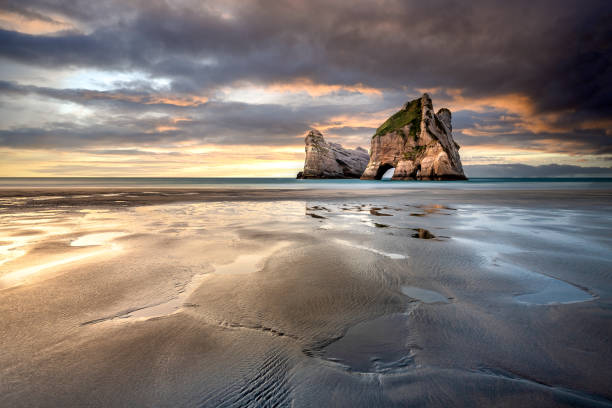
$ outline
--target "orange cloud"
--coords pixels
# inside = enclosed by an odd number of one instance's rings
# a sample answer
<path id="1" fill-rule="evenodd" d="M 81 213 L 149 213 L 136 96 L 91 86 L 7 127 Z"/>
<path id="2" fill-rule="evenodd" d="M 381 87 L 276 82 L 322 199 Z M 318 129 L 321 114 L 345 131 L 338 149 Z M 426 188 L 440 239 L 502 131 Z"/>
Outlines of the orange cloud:
<path id="1" fill-rule="evenodd" d="M 606 135 L 612 135 L 612 119 L 608 119 L 606 120 L 596 120 L 586 121 L 580 124 L 578 128 L 582 130 L 601 129 L 605 129 Z"/>
<path id="2" fill-rule="evenodd" d="M 157 132 L 163 133 L 163 132 L 180 130 L 179 126 L 181 123 L 190 122 L 192 119 L 185 117 L 175 117 L 177 118 L 172 118 L 163 123 L 160 124 L 155 127 L 154 131 Z"/>
<path id="3" fill-rule="evenodd" d="M 8 11 L 0 11 L 0 28 L 19 32 L 32 35 L 49 34 L 65 30 L 74 30 L 79 28 L 76 24 L 65 18 L 57 15 L 47 15 L 45 19 L 33 17 L 34 16 L 26 16 L 16 13 Z"/>
<path id="4" fill-rule="evenodd" d="M 285 93 L 296 93 L 305 92 L 312 96 L 316 97 L 340 91 L 356 92 L 369 95 L 382 96 L 382 92 L 378 89 L 366 86 L 363 84 L 359 83 L 352 85 L 339 85 L 321 84 L 313 82 L 311 79 L 305 78 L 298 78 L 298 79 L 290 82 L 276 83 L 266 86 L 265 90 L 270 92 Z"/>
<path id="5" fill-rule="evenodd" d="M 142 103 L 149 104 L 164 104 L 177 106 L 182 107 L 196 107 L 201 105 L 207 103 L 209 99 L 207 97 L 203 97 L 191 95 L 192 96 L 169 96 L 151 97 L 151 99 Z"/>
<path id="6" fill-rule="evenodd" d="M 155 131 L 163 133 L 164 132 L 176 130 L 177 130 L 181 129 L 175 126 L 159 125 L 161 126 L 156 126 Z"/>
<path id="7" fill-rule="evenodd" d="M 484 97 L 473 98 L 463 96 L 463 89 L 450 89 L 433 88 L 429 89 L 419 89 L 419 92 L 439 93 L 448 95 L 451 97 L 437 97 L 437 108 L 444 107 L 448 108 L 452 111 L 469 110 L 481 113 L 493 110 L 502 111 L 517 117 L 507 118 L 503 116 L 500 118 L 515 121 L 516 131 L 509 133 L 517 133 L 521 131 L 526 131 L 534 133 L 564 133 L 572 130 L 571 128 L 562 126 L 556 124 L 560 118 L 564 115 L 572 113 L 571 111 L 566 111 L 550 113 L 545 113 L 537 112 L 534 103 L 528 96 L 520 94 L 514 93 Z M 464 129 L 463 132 L 472 135 L 478 135 L 478 129 Z"/>
<path id="8" fill-rule="evenodd" d="M 324 123 L 318 123 L 313 126 L 315 127 L 323 132 L 328 129 L 334 127 L 346 126 L 349 127 L 365 127 L 378 128 L 386 119 L 390 114 L 387 110 L 382 112 L 377 112 L 372 114 L 352 115 L 340 115 L 332 117 Z"/>
<path id="9" fill-rule="evenodd" d="M 504 111 L 521 115 L 531 115 L 534 111 L 534 106 L 530 98 L 524 95 L 514 93 L 494 96 L 473 98 L 463 96 L 463 90 L 458 88 L 424 88 L 416 90 L 420 93 L 436 94 L 436 109 L 444 107 L 450 109 L 451 111 L 470 110 L 477 112 L 485 112 L 492 109 Z"/>
<path id="10" fill-rule="evenodd" d="M 490 136 L 495 133 L 514 134 L 522 133 L 519 129 L 508 130 L 508 128 L 500 125 L 487 125 L 475 124 L 473 128 L 467 128 L 461 129 L 461 133 L 470 136 L 474 137 L 485 136 Z"/>
<path id="11" fill-rule="evenodd" d="M 94 100 L 103 100 L 107 99 L 145 104 L 147 105 L 162 104 L 183 107 L 196 107 L 209 102 L 207 97 L 192 95 L 151 95 L 147 94 L 143 95 L 135 94 L 130 94 L 118 92 L 97 91 L 88 90 L 82 91 L 81 95 L 87 99 Z"/>

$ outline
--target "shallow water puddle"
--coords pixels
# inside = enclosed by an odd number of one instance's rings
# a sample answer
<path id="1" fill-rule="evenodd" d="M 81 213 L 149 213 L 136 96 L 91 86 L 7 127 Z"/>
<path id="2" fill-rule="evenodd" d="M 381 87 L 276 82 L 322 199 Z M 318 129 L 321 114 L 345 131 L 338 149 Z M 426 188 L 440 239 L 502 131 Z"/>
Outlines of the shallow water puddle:
<path id="1" fill-rule="evenodd" d="M 88 234 L 80 237 L 72 241 L 70 246 L 98 246 L 103 247 L 98 250 L 64 257 L 63 258 L 19 269 L 11 272 L 0 277 L 0 286 L 7 287 L 18 285 L 28 278 L 40 272 L 48 269 L 55 268 L 109 252 L 122 250 L 121 246 L 115 243 L 108 243 L 114 239 L 128 234 L 117 232 L 109 232 L 105 233 Z M 10 246 L 0 249 L 0 264 L 13 260 L 20 256 L 27 254 L 27 251 L 21 248 L 45 237 L 57 234 L 68 232 L 67 228 L 39 227 L 44 230 L 41 235 L 14 237 L 13 242 Z"/>
<path id="2" fill-rule="evenodd" d="M 514 297 L 518 302 L 527 304 L 538 305 L 567 304 L 576 303 L 594 300 L 594 297 L 590 294 L 570 284 L 551 278 L 548 284 L 543 290 L 533 293 L 518 295 Z"/>
<path id="3" fill-rule="evenodd" d="M 17 233 L 11 233 L 10 240 L 0 244 L 0 266 L 27 254 L 28 252 L 27 247 L 49 238 L 55 235 L 59 235 L 69 233 L 70 229 L 66 227 L 60 227 L 44 225 L 37 225 L 37 229 L 22 229 Z"/>
<path id="4" fill-rule="evenodd" d="M 0 286 L 11 287 L 22 283 L 27 278 L 44 270 L 61 266 L 88 258 L 107 253 L 110 251 L 117 251 L 122 248 L 116 244 L 112 244 L 108 247 L 97 251 L 85 253 L 73 256 L 67 257 L 57 260 L 20 269 L 0 277 Z"/>
<path id="5" fill-rule="evenodd" d="M 556 278 L 527 270 L 521 267 L 507 263 L 498 259 L 497 264 L 505 271 L 520 279 L 522 285 L 535 291 L 532 293 L 527 293 L 514 296 L 515 300 L 521 303 L 536 305 L 569 304 L 594 300 L 596 298 L 586 291 L 572 284 Z"/>
<path id="6" fill-rule="evenodd" d="M 216 265 L 214 273 L 224 273 L 255 272 L 263 268 L 264 261 L 275 252 L 287 246 L 289 243 L 285 241 L 281 241 L 270 248 L 262 252 L 239 255 L 234 261 L 228 264 Z"/>
<path id="7" fill-rule="evenodd" d="M 344 336 L 324 349 L 322 358 L 345 365 L 350 371 L 384 373 L 398 370 L 414 364 L 414 354 L 412 350 L 419 347 L 411 344 L 407 324 L 408 314 L 396 313 L 360 323 L 348 329 Z"/>
<path id="8" fill-rule="evenodd" d="M 32 200 L 37 201 L 51 200 L 56 199 L 61 199 L 66 197 L 64 196 L 44 196 L 40 197 L 36 197 L 32 198 Z"/>
<path id="9" fill-rule="evenodd" d="M 527 287 L 535 292 L 521 294 L 513 296 L 513 299 L 521 303 L 535 305 L 569 304 L 594 300 L 596 298 L 588 292 L 571 283 L 546 275 L 528 270 L 519 266 L 503 260 L 503 254 L 508 253 L 519 253 L 523 250 L 507 245 L 490 243 L 463 238 L 455 238 L 455 241 L 461 242 L 462 241 L 474 247 L 478 246 L 480 249 L 480 254 L 486 258 L 489 264 L 497 267 L 490 269 L 494 272 L 507 275 L 517 279 L 523 287 Z"/>
<path id="10" fill-rule="evenodd" d="M 72 241 L 70 245 L 73 246 L 98 246 L 103 245 L 112 240 L 116 238 L 124 236 L 129 234 L 122 232 L 105 232 L 103 233 L 96 233 L 84 235 Z"/>
<path id="11" fill-rule="evenodd" d="M 199 287 L 206 276 L 210 276 L 210 274 L 197 274 L 187 283 L 177 296 L 166 302 L 155 305 L 142 308 L 118 317 L 125 319 L 133 319 L 146 320 L 151 318 L 164 316 L 179 312 L 184 306 L 186 301 L 197 288 Z M 256 272 L 262 269 L 267 258 L 280 249 L 285 247 L 290 243 L 282 241 L 262 252 L 239 255 L 233 262 L 222 265 L 214 265 L 214 274 L 240 273 L 243 272 Z"/>
<path id="12" fill-rule="evenodd" d="M 15 240 L 0 244 L 0 265 L 4 265 L 3 264 L 18 258 L 26 254 L 27 252 L 26 250 L 19 248 L 22 245 L 19 243 L 15 243 Z"/>
<path id="13" fill-rule="evenodd" d="M 441 294 L 437 292 L 416 287 L 412 286 L 401 286 L 401 292 L 405 295 L 411 298 L 416 299 L 424 303 L 449 303 L 449 300 Z"/>
<path id="14" fill-rule="evenodd" d="M 368 227 L 375 228 L 379 228 L 380 225 L 388 225 L 375 222 L 373 216 L 365 212 L 360 214 L 352 213 L 343 213 L 338 210 L 337 212 L 327 213 L 327 222 L 329 226 L 323 229 L 333 229 L 341 231 L 344 230 L 354 230 L 357 226 L 357 221 Z M 343 211 L 349 211 L 348 209 Z"/>
<path id="15" fill-rule="evenodd" d="M 385 252 L 369 247 L 364 246 L 340 239 L 335 239 L 335 242 L 339 243 L 343 245 L 354 247 L 354 248 L 366 250 L 380 255 L 388 257 L 392 259 L 407 259 L 409 256 L 401 254 L 389 253 Z"/>

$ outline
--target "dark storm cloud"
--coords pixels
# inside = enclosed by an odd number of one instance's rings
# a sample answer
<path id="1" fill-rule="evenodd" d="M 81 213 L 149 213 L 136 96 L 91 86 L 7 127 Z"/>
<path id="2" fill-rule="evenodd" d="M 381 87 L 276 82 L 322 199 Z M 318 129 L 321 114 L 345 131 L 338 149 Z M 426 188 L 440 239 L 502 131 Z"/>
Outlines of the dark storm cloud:
<path id="1" fill-rule="evenodd" d="M 484 145 L 509 147 L 529 150 L 573 154 L 598 154 L 607 155 L 612 154 L 612 145 L 609 135 L 599 130 L 577 130 L 570 133 L 555 133 L 541 132 L 536 134 L 531 132 L 525 131 L 516 133 L 506 134 L 502 133 L 491 136 L 482 136 L 474 137 L 463 135 L 459 132 L 456 133 L 456 138 L 461 146 L 479 146 Z"/>
<path id="2" fill-rule="evenodd" d="M 379 1 L 251 1 L 221 2 L 111 1 L 10 0 L 0 3 L 1 8 L 35 19 L 40 15 L 65 16 L 82 25 L 73 31 L 37 36 L 0 29 L 0 57 L 50 69 L 81 67 L 143 72 L 152 76 L 170 79 L 170 92 L 207 94 L 220 86 L 245 81 L 266 84 L 306 78 L 316 83 L 352 85 L 358 83 L 392 92 L 414 93 L 413 88 L 458 88 L 469 98 L 516 94 L 527 95 L 534 104 L 535 114 L 564 112 L 554 119 L 554 126 L 567 128 L 565 132 L 546 134 L 511 131 L 516 124 L 506 121 L 507 131 L 498 129 L 486 140 L 459 133 L 460 143 L 472 145 L 485 141 L 490 144 L 538 144 L 538 139 L 578 140 L 588 152 L 609 153 L 612 146 L 606 127 L 612 113 L 612 3 L 608 1 L 481 1 L 459 2 L 450 0 L 420 1 L 383 0 Z M 320 112 L 327 107 L 298 109 L 299 115 L 276 104 L 251 109 L 232 105 L 229 113 L 207 106 L 219 115 L 218 120 L 208 117 L 194 121 L 191 126 L 208 126 L 199 130 L 219 143 L 279 143 L 281 132 L 286 132 L 284 142 L 317 121 L 325 122 L 329 117 Z M 51 97 L 86 103 L 78 92 L 48 89 L 34 91 Z M 348 114 L 363 113 L 365 108 L 345 105 L 331 109 Z M 587 131 L 578 129 L 584 121 L 602 122 L 602 126 Z M 112 106 L 127 102 L 99 96 L 88 100 L 104 101 Z M 454 120 L 470 122 L 480 120 L 457 115 Z M 235 110 L 243 110 L 252 115 L 236 116 Z M 262 109 L 281 110 L 266 113 Z"/>
<path id="3" fill-rule="evenodd" d="M 609 1 L 473 2 L 435 1 L 280 2 L 263 0 L 228 4 L 231 17 L 223 19 L 203 2 L 181 2 L 182 7 L 161 1 L 137 2 L 130 6 L 122 2 L 101 1 L 99 6 L 87 5 L 93 2 L 32 1 L 29 10 L 48 10 L 83 18 L 97 28 L 92 33 L 57 36 L 34 36 L 4 31 L 0 33 L 1 55 L 35 64 L 138 68 L 161 75 L 169 75 L 178 81 L 215 83 L 240 79 L 273 80 L 306 76 L 327 83 L 363 83 L 375 86 L 396 88 L 402 86 L 467 88 L 472 94 L 521 91 L 533 96 L 545 108 L 561 109 L 582 102 L 597 110 L 610 102 L 611 7 Z M 211 58 L 216 63 L 206 69 L 201 58 Z M 110 10 L 110 14 L 94 16 L 98 10 Z M 11 2 L 25 8 L 28 1 Z M 115 24 L 104 25 L 105 19 Z"/>
<path id="4" fill-rule="evenodd" d="M 472 178 L 476 178 L 483 177 L 487 178 L 496 177 L 516 177 L 520 178 L 527 177 L 612 177 L 612 167 L 583 167 L 572 165 L 563 165 L 555 164 L 535 166 L 520 164 L 490 164 L 486 165 L 468 165 L 464 166 L 467 175 Z"/>
<path id="5" fill-rule="evenodd" d="M 525 127 L 524 120 L 517 115 L 510 115 L 497 112 L 489 112 L 481 113 L 469 111 L 463 111 L 453 115 L 453 132 L 455 140 L 462 146 L 502 146 L 510 148 L 527 149 L 570 154 L 612 154 L 612 137 L 606 133 L 606 129 L 574 129 L 553 131 L 540 131 L 536 133 Z M 558 120 L 550 125 L 562 125 Z"/>

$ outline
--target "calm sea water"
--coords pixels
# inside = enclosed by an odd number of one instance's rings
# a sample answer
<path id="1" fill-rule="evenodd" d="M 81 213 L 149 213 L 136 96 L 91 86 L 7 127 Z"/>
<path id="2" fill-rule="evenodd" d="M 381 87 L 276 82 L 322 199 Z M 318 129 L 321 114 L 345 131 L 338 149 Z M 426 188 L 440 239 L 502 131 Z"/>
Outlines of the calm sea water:
<path id="1" fill-rule="evenodd" d="M 463 189 L 605 189 L 612 188 L 612 178 L 476 178 L 465 181 L 401 181 L 381 180 L 377 181 L 353 179 L 331 180 L 299 180 L 291 178 L 138 178 L 128 177 L 124 178 L 106 177 L 102 178 L 74 177 L 16 178 L 0 177 L 0 188 L 33 188 L 56 187 L 139 187 L 192 188 L 236 188 L 289 189 L 319 189 L 323 188 L 338 189 L 373 189 L 378 188 L 391 189 L 424 189 L 428 188 Z"/>

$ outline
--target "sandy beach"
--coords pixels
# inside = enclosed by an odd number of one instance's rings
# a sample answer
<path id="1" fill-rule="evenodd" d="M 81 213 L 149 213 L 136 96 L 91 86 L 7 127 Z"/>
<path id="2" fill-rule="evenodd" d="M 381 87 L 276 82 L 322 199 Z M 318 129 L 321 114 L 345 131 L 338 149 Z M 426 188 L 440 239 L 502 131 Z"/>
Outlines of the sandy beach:
<path id="1" fill-rule="evenodd" d="M 495 189 L 337 190 L 333 189 L 127 188 L 7 188 L 0 190 L 0 401 L 2 407 L 111 407 L 144 406 L 168 407 L 349 406 L 467 406 L 612 407 L 612 191 L 608 189 Z"/>

